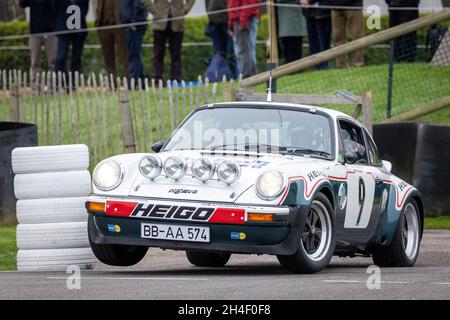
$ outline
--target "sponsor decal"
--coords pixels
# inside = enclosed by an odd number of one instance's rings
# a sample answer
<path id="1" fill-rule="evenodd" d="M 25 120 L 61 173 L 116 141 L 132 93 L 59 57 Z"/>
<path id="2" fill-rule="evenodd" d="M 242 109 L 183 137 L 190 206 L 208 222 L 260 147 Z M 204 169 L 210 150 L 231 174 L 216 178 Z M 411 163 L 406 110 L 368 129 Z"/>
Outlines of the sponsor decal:
<path id="1" fill-rule="evenodd" d="M 231 239 L 234 240 L 245 240 L 246 238 L 246 234 L 241 232 L 231 232 Z"/>
<path id="2" fill-rule="evenodd" d="M 175 194 L 179 195 L 177 194 L 197 194 L 198 192 L 198 190 L 192 189 L 173 189 L 169 190 L 169 193 Z"/>
<path id="3" fill-rule="evenodd" d="M 121 231 L 121 229 L 119 225 L 108 224 L 108 231 L 114 233 L 120 233 Z"/>
<path id="4" fill-rule="evenodd" d="M 253 168 L 256 169 L 261 169 L 268 165 L 270 162 L 258 160 L 254 161 L 238 161 L 239 165 L 244 168 L 247 167 Z"/>
<path id="5" fill-rule="evenodd" d="M 307 174 L 307 175 L 309 182 L 311 182 L 315 180 L 317 178 L 325 176 L 320 172 L 315 170 L 312 171 Z"/>
<path id="6" fill-rule="evenodd" d="M 108 200 L 106 203 L 106 215 L 111 216 L 140 218 L 153 219 L 163 219 L 184 220 L 214 223 L 243 224 L 245 223 L 245 209 L 237 208 L 198 207 L 196 206 L 182 205 L 182 206 L 166 204 L 129 202 L 130 201 L 112 201 Z"/>

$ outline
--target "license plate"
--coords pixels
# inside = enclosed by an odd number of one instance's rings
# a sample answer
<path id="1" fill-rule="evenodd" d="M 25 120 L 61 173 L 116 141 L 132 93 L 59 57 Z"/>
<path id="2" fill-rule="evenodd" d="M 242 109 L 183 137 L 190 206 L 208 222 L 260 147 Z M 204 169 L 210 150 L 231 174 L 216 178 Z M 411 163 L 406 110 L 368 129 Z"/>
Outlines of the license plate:
<path id="1" fill-rule="evenodd" d="M 177 241 L 200 242 L 210 242 L 210 231 L 209 227 L 195 227 L 191 226 L 169 225 L 155 224 L 141 223 L 141 237 L 144 238 L 151 239 L 172 240 Z"/>

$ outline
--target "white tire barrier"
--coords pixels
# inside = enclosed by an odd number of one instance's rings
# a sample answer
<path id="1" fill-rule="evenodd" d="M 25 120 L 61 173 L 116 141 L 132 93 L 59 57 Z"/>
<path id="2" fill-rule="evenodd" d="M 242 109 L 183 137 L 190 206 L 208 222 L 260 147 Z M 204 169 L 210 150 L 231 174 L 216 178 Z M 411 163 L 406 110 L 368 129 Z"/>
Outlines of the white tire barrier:
<path id="1" fill-rule="evenodd" d="M 87 216 L 85 208 L 86 197 L 76 197 L 74 198 L 57 198 L 43 199 L 21 200 L 17 201 L 17 219 L 20 224 L 53 223 L 76 222 L 87 222 Z"/>
<path id="2" fill-rule="evenodd" d="M 19 250 L 17 256 L 17 266 L 19 271 L 66 271 L 68 266 L 76 265 L 83 269 L 92 269 L 93 265 L 96 261 L 94 256 L 90 247 L 85 248 L 63 249 L 30 250 Z"/>
<path id="3" fill-rule="evenodd" d="M 16 198 L 20 200 L 50 198 L 77 197 L 86 197 L 90 195 L 91 191 L 90 171 L 84 170 L 82 171 L 52 172 L 53 173 L 40 173 L 20 174 L 15 176 L 14 183 L 14 189 Z"/>
<path id="4" fill-rule="evenodd" d="M 16 210 L 19 224 L 17 228 L 17 245 L 19 249 L 17 256 L 17 266 L 19 271 L 65 271 L 69 265 L 77 265 L 83 269 L 91 269 L 96 260 L 89 245 L 87 230 L 87 215 L 84 204 L 91 193 L 91 179 L 90 174 L 87 170 L 89 163 L 89 152 L 87 147 L 83 145 L 70 145 L 66 146 L 19 148 L 12 151 L 12 167 L 16 175 L 14 179 L 14 190 L 17 200 Z"/>
<path id="5" fill-rule="evenodd" d="M 75 171 L 87 170 L 89 166 L 89 152 L 86 145 L 66 145 L 64 146 L 50 146 L 42 147 L 16 148 L 12 153 L 12 168 L 15 174 L 48 172 Z"/>
<path id="6" fill-rule="evenodd" d="M 85 222 L 71 222 L 67 223 L 57 223 L 35 224 L 20 224 L 17 228 L 17 246 L 21 249 L 57 249 L 76 248 L 89 247 L 89 243 L 87 233 L 87 227 Z"/>

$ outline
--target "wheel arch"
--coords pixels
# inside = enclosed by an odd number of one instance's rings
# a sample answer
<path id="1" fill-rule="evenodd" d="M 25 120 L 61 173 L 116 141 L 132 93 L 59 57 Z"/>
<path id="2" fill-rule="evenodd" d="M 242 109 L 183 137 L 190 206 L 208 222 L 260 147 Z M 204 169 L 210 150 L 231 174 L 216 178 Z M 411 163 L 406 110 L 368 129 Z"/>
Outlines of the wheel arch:
<path id="1" fill-rule="evenodd" d="M 335 195 L 332 187 L 331 184 L 327 183 L 323 183 L 318 189 L 315 195 L 318 193 L 323 193 L 327 198 L 330 202 L 335 213 L 336 209 L 335 203 L 336 205 L 335 199 Z"/>
<path id="2" fill-rule="evenodd" d="M 422 237 L 424 229 L 425 210 L 424 203 L 422 198 L 419 193 L 414 193 L 411 197 L 412 200 L 415 200 L 419 210 L 420 224 L 421 228 L 420 232 L 420 236 Z"/>

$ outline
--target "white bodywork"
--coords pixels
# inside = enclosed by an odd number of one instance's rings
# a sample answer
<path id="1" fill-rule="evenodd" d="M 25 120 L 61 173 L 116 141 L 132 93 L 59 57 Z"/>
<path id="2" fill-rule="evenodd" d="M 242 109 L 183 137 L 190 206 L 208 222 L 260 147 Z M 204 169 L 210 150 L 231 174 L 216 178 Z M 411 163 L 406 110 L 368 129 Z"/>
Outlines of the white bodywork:
<path id="1" fill-rule="evenodd" d="M 124 174 L 122 183 L 115 189 L 107 192 L 99 190 L 93 184 L 93 192 L 97 197 L 140 198 L 183 201 L 216 202 L 233 205 L 281 206 L 289 190 L 290 183 L 300 179 L 303 183 L 303 196 L 299 200 L 300 204 L 308 204 L 316 192 L 324 183 L 339 182 L 346 182 L 348 187 L 348 196 L 345 215 L 345 228 L 366 228 L 370 220 L 374 199 L 374 191 L 376 184 L 380 182 L 393 185 L 389 194 L 389 203 L 383 203 L 390 206 L 395 203 L 395 210 L 400 211 L 409 194 L 414 188 L 391 174 L 384 165 L 379 167 L 343 164 L 338 161 L 339 133 L 337 123 L 338 119 L 344 119 L 361 126 L 359 122 L 342 113 L 332 110 L 302 105 L 279 103 L 264 103 L 250 102 L 238 103 L 239 107 L 265 105 L 295 108 L 308 108 L 312 112 L 322 111 L 328 114 L 334 122 L 334 160 L 326 160 L 302 156 L 271 154 L 259 154 L 243 151 L 171 151 L 163 152 L 156 154 L 163 161 L 171 155 L 178 155 L 188 162 L 187 174 L 177 181 L 167 177 L 163 174 L 153 181 L 142 176 L 138 168 L 139 161 L 147 154 L 128 154 L 120 155 L 109 158 L 121 164 Z M 190 173 L 190 162 L 201 157 L 205 157 L 215 161 L 223 159 L 234 159 L 241 167 L 241 175 L 238 181 L 229 186 L 215 178 L 204 183 L 193 177 Z M 276 199 L 268 201 L 261 198 L 257 195 L 255 188 L 255 182 L 260 175 L 269 169 L 278 169 L 284 176 L 284 190 Z M 357 197 L 360 179 L 364 182 L 366 196 L 362 205 Z M 387 194 L 381 201 L 387 201 Z"/>

